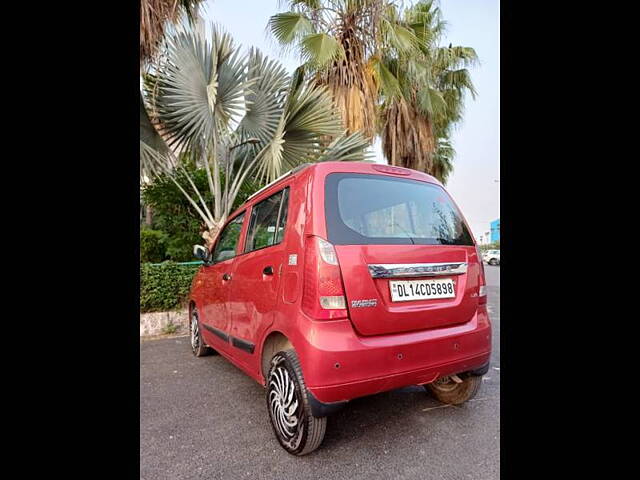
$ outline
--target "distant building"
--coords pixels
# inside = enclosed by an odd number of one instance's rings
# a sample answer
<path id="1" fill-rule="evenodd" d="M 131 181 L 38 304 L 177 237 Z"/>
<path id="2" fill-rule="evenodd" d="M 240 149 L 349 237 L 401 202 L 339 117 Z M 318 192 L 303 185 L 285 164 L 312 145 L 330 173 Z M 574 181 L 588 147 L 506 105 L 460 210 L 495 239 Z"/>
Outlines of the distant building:
<path id="1" fill-rule="evenodd" d="M 490 223 L 490 241 L 491 243 L 495 242 L 500 241 L 500 219 L 496 219 Z"/>

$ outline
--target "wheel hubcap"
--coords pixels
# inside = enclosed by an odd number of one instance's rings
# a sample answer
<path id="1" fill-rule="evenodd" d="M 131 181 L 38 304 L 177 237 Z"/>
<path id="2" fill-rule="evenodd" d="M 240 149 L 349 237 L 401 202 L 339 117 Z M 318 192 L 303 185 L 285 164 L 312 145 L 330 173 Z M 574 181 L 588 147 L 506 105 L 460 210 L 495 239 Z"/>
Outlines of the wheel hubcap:
<path id="1" fill-rule="evenodd" d="M 194 351 L 198 348 L 199 344 L 199 333 L 198 320 L 196 314 L 192 315 L 191 328 L 191 344 L 192 348 Z"/>
<path id="2" fill-rule="evenodd" d="M 272 370 L 269 380 L 268 400 L 269 408 L 273 423 L 281 439 L 289 448 L 294 449 L 298 447 L 301 440 L 304 427 L 304 422 L 301 421 L 299 407 L 301 406 L 295 389 L 295 384 L 288 371 L 282 364 Z"/>

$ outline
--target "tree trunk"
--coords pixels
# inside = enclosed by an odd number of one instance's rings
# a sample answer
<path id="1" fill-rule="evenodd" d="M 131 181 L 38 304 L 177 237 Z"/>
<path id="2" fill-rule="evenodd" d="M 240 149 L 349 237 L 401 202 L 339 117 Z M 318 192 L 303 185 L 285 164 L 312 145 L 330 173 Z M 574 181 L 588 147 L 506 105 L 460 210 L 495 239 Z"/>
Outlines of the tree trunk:
<path id="1" fill-rule="evenodd" d="M 153 212 L 150 206 L 146 206 L 145 209 L 145 225 L 150 226 L 152 225 Z"/>
<path id="2" fill-rule="evenodd" d="M 200 234 L 205 241 L 205 246 L 211 251 L 213 247 L 215 241 L 220 230 L 220 226 L 215 226 L 210 229 L 206 229 Z"/>

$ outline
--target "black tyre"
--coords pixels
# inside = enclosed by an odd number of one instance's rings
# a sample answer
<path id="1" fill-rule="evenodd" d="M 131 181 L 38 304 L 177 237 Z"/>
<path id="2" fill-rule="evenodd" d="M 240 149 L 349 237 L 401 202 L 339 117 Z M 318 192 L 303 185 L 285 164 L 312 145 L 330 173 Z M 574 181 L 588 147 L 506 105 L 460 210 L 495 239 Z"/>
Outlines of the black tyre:
<path id="1" fill-rule="evenodd" d="M 200 332 L 200 326 L 198 313 L 196 308 L 194 307 L 191 313 L 191 318 L 189 324 L 190 341 L 192 352 L 194 356 L 199 357 L 211 354 L 213 350 L 205 344 Z"/>
<path id="2" fill-rule="evenodd" d="M 319 418 L 312 415 L 307 391 L 298 357 L 293 349 L 276 353 L 271 360 L 271 366 L 267 378 L 266 400 L 272 427 L 279 442 L 286 451 L 294 455 L 306 455 L 319 447 L 325 435 L 327 418 L 325 417 Z"/>
<path id="3" fill-rule="evenodd" d="M 473 398 L 477 393 L 482 382 L 482 377 L 469 375 L 461 379 L 463 383 L 457 383 L 450 377 L 444 377 L 424 387 L 437 399 L 441 402 L 446 404 L 459 405 Z"/>
<path id="4" fill-rule="evenodd" d="M 496 259 L 495 258 L 491 258 L 493 259 L 490 259 L 489 264 L 493 266 L 497 265 L 498 263 Z"/>

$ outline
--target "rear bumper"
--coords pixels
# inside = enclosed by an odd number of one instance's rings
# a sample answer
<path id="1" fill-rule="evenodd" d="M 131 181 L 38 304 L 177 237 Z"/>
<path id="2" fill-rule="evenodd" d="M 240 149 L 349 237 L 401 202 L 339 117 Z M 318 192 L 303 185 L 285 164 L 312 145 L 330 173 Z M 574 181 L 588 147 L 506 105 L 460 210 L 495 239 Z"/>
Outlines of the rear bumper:
<path id="1" fill-rule="evenodd" d="M 358 336 L 353 329 L 349 320 L 317 322 L 303 318 L 301 328 L 305 335 L 301 345 L 295 345 L 300 357 L 307 387 L 319 403 L 335 403 L 410 385 L 430 383 L 442 376 L 464 372 L 483 375 L 488 367 L 491 350 L 491 328 L 485 306 L 481 306 L 470 321 L 460 325 L 444 328 L 399 334 L 364 337 Z"/>

